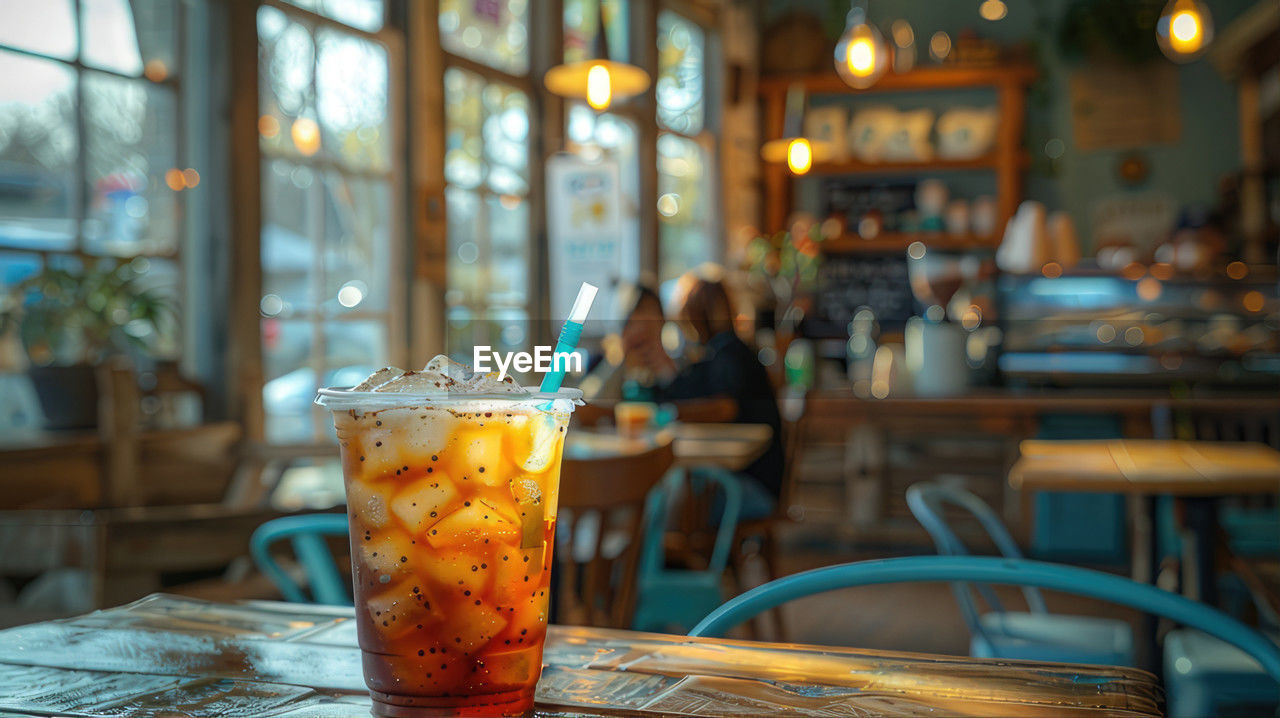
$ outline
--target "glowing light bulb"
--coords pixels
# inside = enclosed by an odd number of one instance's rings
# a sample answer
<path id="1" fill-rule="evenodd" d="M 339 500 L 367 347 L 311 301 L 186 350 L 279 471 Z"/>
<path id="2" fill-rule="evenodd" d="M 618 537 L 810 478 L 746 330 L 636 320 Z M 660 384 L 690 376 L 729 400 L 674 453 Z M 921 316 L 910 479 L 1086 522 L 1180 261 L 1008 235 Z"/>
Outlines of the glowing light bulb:
<path id="1" fill-rule="evenodd" d="M 796 138 L 789 143 L 787 149 L 787 163 L 790 170 L 797 175 L 802 175 L 808 172 L 812 166 L 812 148 L 809 140 L 802 138 Z"/>
<path id="2" fill-rule="evenodd" d="M 1198 0 L 1170 0 L 1163 10 L 1156 26 L 1158 44 L 1167 57 L 1178 62 L 1192 61 L 1202 55 L 1210 43 L 1213 33 L 1213 23 L 1208 8 Z"/>
<path id="3" fill-rule="evenodd" d="M 1185 11 L 1176 13 L 1172 18 L 1170 24 L 1172 40 L 1183 45 L 1189 45 L 1194 42 L 1200 34 L 1200 25 L 1198 17 L 1194 12 Z"/>
<path id="4" fill-rule="evenodd" d="M 989 21 L 998 21 L 1007 16 L 1008 8 L 1003 0 L 984 0 L 979 8 L 979 13 L 982 18 Z"/>
<path id="5" fill-rule="evenodd" d="M 835 64 L 837 72 L 846 83 L 857 89 L 864 89 L 874 84 L 888 69 L 890 62 L 890 52 L 880 31 L 865 21 L 865 12 L 859 8 L 855 8 L 849 13 L 847 26 L 835 49 Z"/>
<path id="6" fill-rule="evenodd" d="M 848 47 L 846 63 L 852 73 L 860 77 L 864 77 L 870 74 L 874 69 L 875 51 L 869 39 L 865 38 L 857 38 Z"/>
<path id="7" fill-rule="evenodd" d="M 603 111 L 609 107 L 612 97 L 612 83 L 608 69 L 603 65 L 596 64 L 589 69 L 587 80 L 587 89 L 586 98 L 589 105 L 597 111 Z"/>

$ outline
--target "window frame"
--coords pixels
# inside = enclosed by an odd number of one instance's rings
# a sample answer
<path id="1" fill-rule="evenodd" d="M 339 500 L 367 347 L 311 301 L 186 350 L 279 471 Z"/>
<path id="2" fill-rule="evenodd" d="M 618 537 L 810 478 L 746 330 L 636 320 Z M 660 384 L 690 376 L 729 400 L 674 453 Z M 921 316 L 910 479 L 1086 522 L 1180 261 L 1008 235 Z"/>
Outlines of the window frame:
<path id="1" fill-rule="evenodd" d="M 405 188 L 408 174 L 406 146 L 406 65 L 404 28 L 396 23 L 395 2 L 386 3 L 382 27 L 371 32 L 281 0 L 257 0 L 245 3 L 231 3 L 232 86 L 232 198 L 235 208 L 232 264 L 236 277 L 230 302 L 233 319 L 229 365 L 234 401 L 232 412 L 242 420 L 248 439 L 265 442 L 267 418 L 263 396 L 266 380 L 261 327 L 264 319 L 258 306 L 263 292 L 262 237 L 265 197 L 262 173 L 268 161 L 279 160 L 309 167 L 315 173 L 317 186 L 322 186 L 324 173 L 334 172 L 347 177 L 385 181 L 389 185 L 388 248 L 388 305 L 386 311 L 356 311 L 327 315 L 317 307 L 281 321 L 310 323 L 312 346 L 307 361 L 320 381 L 324 366 L 324 326 L 347 321 L 381 321 L 386 331 L 386 354 L 389 364 L 403 365 L 408 355 L 408 274 L 405 268 L 408 255 L 409 221 Z M 387 122 L 390 133 L 387 170 L 354 167 L 322 153 L 311 156 L 265 152 L 260 143 L 257 120 L 261 115 L 257 14 L 261 7 L 271 7 L 308 26 L 313 38 L 321 28 L 353 36 L 380 45 L 387 53 Z M 312 406 L 315 429 L 310 443 L 321 443 L 328 422 L 323 410 Z M 324 240 L 322 227 L 319 236 L 308 238 L 318 244 Z"/>
<path id="2" fill-rule="evenodd" d="M 698 132 L 691 134 L 665 127 L 657 117 L 656 89 L 652 88 L 647 94 L 654 96 L 654 106 L 650 121 L 656 128 L 652 158 L 655 176 L 652 215 L 655 219 L 654 242 L 655 261 L 651 270 L 660 280 L 662 267 L 661 224 L 656 208 L 657 194 L 657 139 L 664 134 L 671 134 L 694 141 L 701 149 L 706 160 L 708 211 L 709 221 L 707 225 L 708 256 L 714 261 L 723 261 L 726 250 L 724 230 L 722 179 L 718 141 L 722 121 L 723 99 L 720 91 L 721 85 L 720 39 L 716 11 L 704 5 L 680 0 L 662 0 L 654 4 L 652 32 L 649 42 L 656 55 L 657 41 L 657 18 L 661 12 L 667 11 L 700 28 L 703 33 L 703 122 Z M 658 69 L 656 59 L 650 72 L 656 84 Z"/>
<path id="3" fill-rule="evenodd" d="M 545 222 L 545 164 L 548 129 L 557 125 L 548 113 L 554 105 L 540 80 L 549 66 L 546 61 L 547 49 L 561 45 L 562 32 L 557 23 L 552 39 L 540 27 L 547 19 L 538 12 L 552 5 L 562 13 L 560 0 L 544 4 L 530 0 L 526 17 L 528 29 L 528 70 L 526 75 L 517 75 L 449 51 L 440 40 L 439 20 L 440 0 L 421 2 L 425 10 L 421 23 L 429 25 L 424 34 L 431 75 L 425 81 L 436 84 L 439 100 L 424 119 L 430 127 L 426 139 L 438 148 L 440 159 L 431 163 L 430 171 L 438 171 L 438 191 L 429 193 L 438 196 L 439 213 L 432 218 L 434 238 L 426 240 L 435 250 L 419 256 L 422 263 L 439 262 L 438 272 L 423 267 L 418 275 L 437 277 L 441 294 L 447 293 L 449 254 L 447 192 L 453 185 L 445 179 L 443 158 L 447 140 L 447 99 L 443 93 L 444 77 L 448 69 L 455 68 L 478 76 L 487 83 L 493 82 L 508 85 L 524 93 L 529 103 L 527 158 L 529 190 L 524 198 L 529 204 L 527 235 L 529 240 L 526 276 L 528 291 L 524 306 L 530 332 L 526 339 L 527 344 L 546 344 L 551 338 L 541 318 L 548 316 L 549 309 Z M 449 303 L 441 299 L 438 339 L 430 353 L 443 353 L 449 337 L 448 320 Z M 480 212 L 487 211 L 485 199 L 499 195 L 482 183 L 477 188 L 465 190 L 478 195 Z M 563 107 L 555 109 L 562 117 Z M 428 340 L 415 345 L 430 345 Z M 493 308 L 485 302 L 485 310 Z M 490 235 L 485 243 L 492 244 Z"/>
<path id="4" fill-rule="evenodd" d="M 190 69 L 186 61 L 188 10 L 184 2 L 174 6 L 173 67 L 159 80 L 146 76 L 146 58 L 142 57 L 144 68 L 137 76 L 110 69 L 84 63 L 86 29 L 82 0 L 68 0 L 76 33 L 74 56 L 69 59 L 0 43 L 0 51 L 70 69 L 74 74 L 73 110 L 77 144 L 74 169 L 77 196 L 70 219 L 74 224 L 70 248 L 56 248 L 12 246 L 0 242 L 0 252 L 35 258 L 42 272 L 53 257 L 71 258 L 86 264 L 105 260 L 123 263 L 140 258 L 165 260 L 174 264 L 178 281 L 172 288 L 177 305 L 175 334 L 176 356 L 160 358 L 177 360 L 185 365 L 190 365 L 189 351 L 193 342 L 192 326 L 194 300 L 184 290 L 188 282 L 188 268 L 184 250 L 192 240 L 193 228 L 190 222 L 194 202 L 187 191 L 174 192 L 176 215 L 170 249 L 165 251 L 146 249 L 125 254 L 106 251 L 97 253 L 87 250 L 85 226 L 89 219 L 88 207 L 93 198 L 89 192 L 88 129 L 85 113 L 85 78 L 94 73 L 118 80 L 146 83 L 148 88 L 159 88 L 170 94 L 174 110 L 173 118 L 174 156 L 177 169 L 190 167 L 192 153 L 188 135 L 188 103 L 183 84 Z M 158 177 L 170 168 L 152 174 Z"/>

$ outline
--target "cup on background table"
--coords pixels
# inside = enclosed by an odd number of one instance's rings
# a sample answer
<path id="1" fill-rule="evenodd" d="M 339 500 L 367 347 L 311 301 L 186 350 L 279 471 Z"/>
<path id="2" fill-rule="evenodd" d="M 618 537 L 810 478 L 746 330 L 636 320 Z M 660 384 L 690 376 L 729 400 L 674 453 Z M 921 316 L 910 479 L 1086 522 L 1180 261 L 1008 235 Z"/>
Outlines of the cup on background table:
<path id="1" fill-rule="evenodd" d="M 626 438 L 640 438 L 653 424 L 659 408 L 656 404 L 649 402 L 632 402 L 624 401 L 616 404 L 614 408 L 616 429 L 619 435 Z"/>

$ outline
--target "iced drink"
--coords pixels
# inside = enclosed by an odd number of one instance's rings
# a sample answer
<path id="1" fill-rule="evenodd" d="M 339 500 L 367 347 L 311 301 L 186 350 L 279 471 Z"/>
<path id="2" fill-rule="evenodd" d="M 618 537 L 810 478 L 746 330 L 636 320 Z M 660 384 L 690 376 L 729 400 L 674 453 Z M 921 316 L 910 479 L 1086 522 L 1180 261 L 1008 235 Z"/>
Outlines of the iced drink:
<path id="1" fill-rule="evenodd" d="M 323 390 L 318 402 L 332 410 L 340 443 L 348 500 L 357 628 L 365 676 L 377 714 L 386 716 L 519 715 L 531 711 L 540 670 L 549 602 L 549 584 L 563 438 L 577 393 L 570 389 L 553 396 L 534 394 L 489 375 L 476 376 L 438 356 L 421 372 L 382 370 L 351 391 Z"/>

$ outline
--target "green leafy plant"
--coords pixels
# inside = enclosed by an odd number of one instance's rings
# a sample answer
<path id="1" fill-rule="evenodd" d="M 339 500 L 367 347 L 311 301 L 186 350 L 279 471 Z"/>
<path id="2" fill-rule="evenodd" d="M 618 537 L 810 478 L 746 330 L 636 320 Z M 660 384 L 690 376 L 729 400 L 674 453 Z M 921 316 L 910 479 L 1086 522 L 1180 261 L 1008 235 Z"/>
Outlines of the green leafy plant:
<path id="1" fill-rule="evenodd" d="M 103 260 L 75 270 L 46 266 L 44 270 L 14 286 L 7 296 L 0 299 L 0 335 L 16 330 L 31 361 L 38 365 L 96 364 L 108 357 L 133 349 L 149 353 L 153 341 L 176 315 L 171 301 L 159 292 L 141 286 L 142 274 L 133 263 Z"/>

